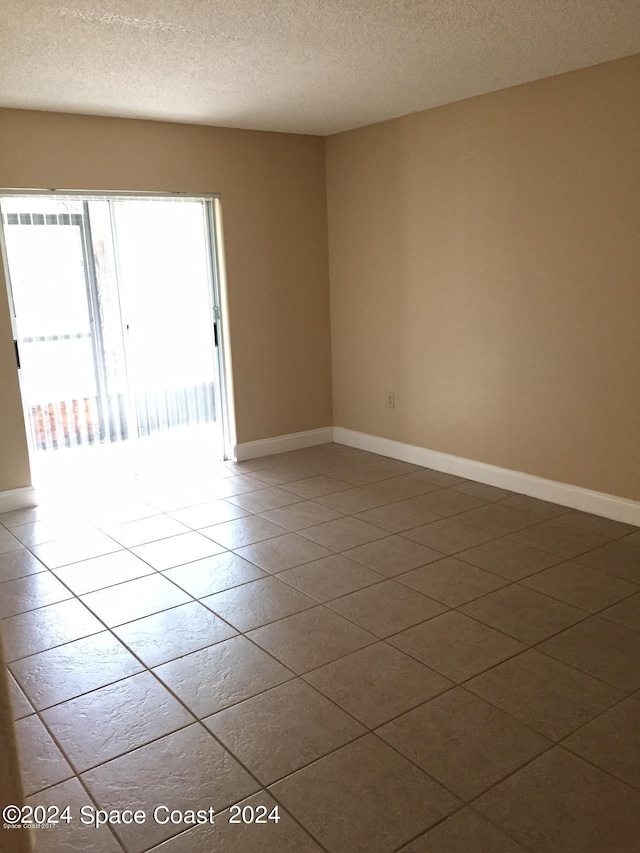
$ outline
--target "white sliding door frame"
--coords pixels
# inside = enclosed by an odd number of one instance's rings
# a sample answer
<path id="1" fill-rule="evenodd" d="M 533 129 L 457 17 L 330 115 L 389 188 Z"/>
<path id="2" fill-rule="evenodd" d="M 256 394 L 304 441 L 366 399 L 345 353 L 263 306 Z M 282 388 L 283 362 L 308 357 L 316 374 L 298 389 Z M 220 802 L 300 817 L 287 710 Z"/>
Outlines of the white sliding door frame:
<path id="1" fill-rule="evenodd" d="M 212 314 L 211 318 L 212 334 L 215 340 L 214 389 L 214 406 L 219 418 L 222 437 L 224 458 L 230 458 L 236 443 L 236 436 L 227 292 L 222 231 L 222 212 L 219 194 L 203 193 L 142 192 L 128 191 L 103 191 L 26 189 L 2 188 L 0 192 L 0 203 L 7 197 L 31 196 L 57 198 L 74 198 L 88 201 L 97 200 L 112 202 L 127 199 L 202 202 L 205 224 L 205 239 Z M 11 325 L 14 341 L 18 341 L 14 302 L 4 236 L 4 228 L 0 226 L 0 246 L 8 291 Z M 23 411 L 26 427 L 28 430 L 28 414 L 22 393 Z M 22 392 L 21 370 L 16 365 Z"/>

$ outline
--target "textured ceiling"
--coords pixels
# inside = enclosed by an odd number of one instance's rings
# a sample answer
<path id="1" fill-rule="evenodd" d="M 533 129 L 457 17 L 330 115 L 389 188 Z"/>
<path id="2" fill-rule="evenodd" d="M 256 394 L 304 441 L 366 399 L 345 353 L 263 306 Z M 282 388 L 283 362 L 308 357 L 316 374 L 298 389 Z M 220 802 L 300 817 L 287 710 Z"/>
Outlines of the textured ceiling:
<path id="1" fill-rule="evenodd" d="M 153 119 L 325 135 L 593 64 L 640 52 L 640 0 L 333 0 L 0 0 L 3 24 L 0 34 L 0 106 Z"/>

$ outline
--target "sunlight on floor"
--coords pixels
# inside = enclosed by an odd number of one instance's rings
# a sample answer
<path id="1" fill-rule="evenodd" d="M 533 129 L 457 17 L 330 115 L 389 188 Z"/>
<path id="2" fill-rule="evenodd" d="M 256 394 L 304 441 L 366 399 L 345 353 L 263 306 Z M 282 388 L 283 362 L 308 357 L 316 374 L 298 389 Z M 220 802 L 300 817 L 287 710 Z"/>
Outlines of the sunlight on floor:
<path id="1" fill-rule="evenodd" d="M 223 454 L 223 440 L 221 427 L 216 423 L 173 430 L 168 433 L 116 443 L 34 452 L 31 457 L 33 482 L 40 504 L 54 503 L 62 508 L 73 508 L 80 511 L 89 504 L 121 502 L 123 497 L 142 500 L 165 493 L 184 495 L 192 491 L 196 499 L 207 490 L 207 484 L 220 468 Z"/>

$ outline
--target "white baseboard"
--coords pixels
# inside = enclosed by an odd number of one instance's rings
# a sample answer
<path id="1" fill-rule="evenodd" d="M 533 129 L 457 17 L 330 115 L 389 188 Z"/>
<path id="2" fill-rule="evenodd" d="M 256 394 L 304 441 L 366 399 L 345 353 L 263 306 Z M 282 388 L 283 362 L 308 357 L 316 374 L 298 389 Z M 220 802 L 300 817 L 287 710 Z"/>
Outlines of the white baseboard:
<path id="1" fill-rule="evenodd" d="M 333 440 L 338 443 L 494 486 L 507 489 L 522 494 L 607 518 L 640 526 L 640 502 L 635 501 L 536 476 L 427 449 L 335 426 Z"/>
<path id="2" fill-rule="evenodd" d="M 269 455 L 282 453 L 304 448 L 333 442 L 333 427 L 322 428 L 238 444 L 234 445 L 231 449 L 232 458 L 236 461 L 244 461 Z"/>
<path id="3" fill-rule="evenodd" d="M 10 512 L 11 511 L 33 507 L 37 505 L 36 494 L 35 489 L 31 486 L 6 491 L 0 493 L 0 513 Z"/>

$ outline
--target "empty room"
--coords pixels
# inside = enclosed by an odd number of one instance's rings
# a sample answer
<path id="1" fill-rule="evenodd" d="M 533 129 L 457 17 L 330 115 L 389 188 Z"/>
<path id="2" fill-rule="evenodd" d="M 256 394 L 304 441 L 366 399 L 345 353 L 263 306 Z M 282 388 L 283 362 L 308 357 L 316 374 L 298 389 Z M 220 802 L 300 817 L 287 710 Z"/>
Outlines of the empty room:
<path id="1" fill-rule="evenodd" d="M 640 853 L 640 7 L 636 2 L 451 0 L 159 3 L 125 0 L 40 3 L 3 0 L 0 70 L 0 852 L 5 853 Z"/>

